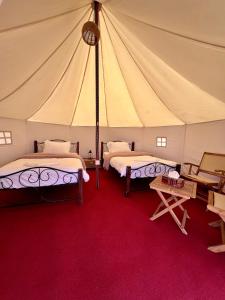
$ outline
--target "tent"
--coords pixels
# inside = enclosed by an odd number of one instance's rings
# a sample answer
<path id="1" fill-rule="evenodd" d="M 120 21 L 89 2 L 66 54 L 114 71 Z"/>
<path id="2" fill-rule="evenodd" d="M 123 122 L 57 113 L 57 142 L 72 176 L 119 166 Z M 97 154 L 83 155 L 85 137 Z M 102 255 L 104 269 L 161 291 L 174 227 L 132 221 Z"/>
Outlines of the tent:
<path id="1" fill-rule="evenodd" d="M 204 150 L 209 150 L 223 152 L 224 143 L 215 149 L 209 146 L 210 139 L 215 147 L 222 140 L 225 123 L 225 92 L 224 85 L 225 63 L 225 2 L 221 0 L 194 1 L 138 0 L 106 0 L 102 2 L 99 24 L 101 35 L 99 44 L 100 52 L 100 120 L 101 132 L 108 138 L 113 137 L 140 138 L 139 148 L 149 145 L 143 141 L 151 128 L 154 136 L 169 134 L 180 137 L 182 145 L 174 145 L 171 149 L 167 148 L 167 157 L 174 159 L 178 150 L 197 141 L 193 158 L 198 161 Z M 50 133 L 64 131 L 60 136 L 65 137 L 67 131 L 59 127 L 65 125 L 80 136 L 92 134 L 95 123 L 95 80 L 94 48 L 84 43 L 81 36 L 82 27 L 85 22 L 94 18 L 90 0 L 20 0 L 3 0 L 0 7 L 0 116 L 1 128 L 17 130 L 21 145 L 28 131 L 31 139 L 37 137 L 36 132 L 47 132 L 44 123 L 58 124 L 57 130 L 51 125 Z M 207 141 L 200 138 L 205 131 L 211 134 Z M 189 127 L 196 135 L 190 140 Z M 39 130 L 31 130 L 38 121 Z M 128 129 L 119 135 L 115 130 Z M 83 143 L 86 153 L 91 147 Z M 201 124 L 207 127 L 194 127 Z M 196 150 L 200 144 L 201 151 Z M 24 133 L 21 140 L 21 129 Z M 191 147 L 188 152 L 194 153 Z M 39 138 L 49 138 L 43 135 Z"/>
<path id="2" fill-rule="evenodd" d="M 225 94 L 224 85 L 225 63 L 225 6 L 224 1 L 202 1 L 159 1 L 143 0 L 123 1 L 111 0 L 102 2 L 102 9 L 100 13 L 100 125 L 112 127 L 142 127 L 180 125 L 225 119 Z M 85 44 L 81 38 L 81 30 L 84 22 L 93 18 L 90 0 L 47 1 L 9 0 L 3 2 L 0 9 L 0 63 L 1 67 L 0 80 L 0 116 L 4 117 L 48 123 L 78 126 L 95 126 L 94 61 L 94 49 Z"/>
<path id="3" fill-rule="evenodd" d="M 183 236 L 169 215 L 152 222 L 149 218 L 159 204 L 160 199 L 154 191 L 133 193 L 131 198 L 125 202 L 122 190 L 122 180 L 101 169 L 101 190 L 95 190 L 95 173 L 90 170 L 91 179 L 85 188 L 85 204 L 81 207 L 75 206 L 75 190 L 71 190 L 73 200 L 65 205 L 57 204 L 0 209 L 1 271 L 1 299 L 100 300 L 112 299 L 224 299 L 225 291 L 224 278 L 225 274 L 223 254 L 218 256 L 208 253 L 206 246 L 217 240 L 219 232 L 214 228 L 208 228 L 208 222 L 216 219 L 206 209 L 206 205 L 195 199 L 189 201 L 183 212 L 178 210 L 179 218 L 183 213 L 182 228 L 183 233 L 186 216 L 190 216 L 188 223 L 188 237 Z M 135 141 L 136 150 L 145 150 L 156 156 L 181 163 L 187 161 L 198 163 L 204 151 L 225 154 L 225 0 L 99 0 L 102 4 L 99 21 L 101 35 L 99 43 L 100 115 L 100 138 L 104 141 L 114 140 Z M 0 0 L 0 166 L 12 161 L 33 150 L 33 140 L 60 139 L 80 142 L 80 153 L 85 159 L 95 146 L 95 48 L 84 43 L 81 34 L 83 23 L 94 19 L 91 0 Z M 24 162 L 19 178 L 27 168 L 36 171 L 37 181 L 29 174 L 28 181 L 39 184 L 44 167 L 45 181 L 50 169 L 58 170 L 59 164 L 31 164 Z M 0 201 L 14 200 L 17 191 L 5 190 Z M 53 201 L 68 199 L 68 194 L 55 189 Z M 34 191 L 24 190 L 29 201 L 34 198 Z M 166 139 L 166 147 L 158 147 L 157 138 L 164 144 Z M 47 200 L 48 190 L 43 196 Z M 188 198 L 182 195 L 182 201 Z"/>

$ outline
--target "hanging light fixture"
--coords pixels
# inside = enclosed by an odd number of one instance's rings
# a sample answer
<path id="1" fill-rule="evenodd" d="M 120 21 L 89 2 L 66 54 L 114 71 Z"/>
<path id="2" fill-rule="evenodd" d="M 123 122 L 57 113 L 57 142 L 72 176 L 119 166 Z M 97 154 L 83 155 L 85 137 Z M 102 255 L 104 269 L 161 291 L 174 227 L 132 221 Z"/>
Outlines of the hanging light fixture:
<path id="1" fill-rule="evenodd" d="M 95 46 L 98 42 L 100 37 L 100 32 L 98 27 L 96 23 L 92 21 L 87 21 L 83 26 L 82 31 L 82 35 L 83 39 L 87 44 L 91 46 Z"/>

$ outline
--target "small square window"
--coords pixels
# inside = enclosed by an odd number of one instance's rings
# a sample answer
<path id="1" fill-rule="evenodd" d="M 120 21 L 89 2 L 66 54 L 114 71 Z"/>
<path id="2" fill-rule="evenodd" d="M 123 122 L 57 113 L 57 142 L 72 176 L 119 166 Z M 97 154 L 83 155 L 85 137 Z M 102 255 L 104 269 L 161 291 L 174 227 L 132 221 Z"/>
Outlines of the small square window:
<path id="1" fill-rule="evenodd" d="M 11 144 L 11 138 L 6 138 L 6 144 Z"/>
<path id="2" fill-rule="evenodd" d="M 157 137 L 156 140 L 156 146 L 159 147 L 166 147 L 167 145 L 167 138 L 165 137 Z"/>
<path id="3" fill-rule="evenodd" d="M 6 138 L 11 137 L 11 132 L 5 132 L 5 137 L 8 137 Z"/>
<path id="4" fill-rule="evenodd" d="M 9 131 L 0 131 L 0 145 L 8 145 L 12 144 L 12 133 Z"/>
<path id="5" fill-rule="evenodd" d="M 5 139 L 4 138 L 0 138 L 0 145 L 4 145 L 5 143 Z"/>

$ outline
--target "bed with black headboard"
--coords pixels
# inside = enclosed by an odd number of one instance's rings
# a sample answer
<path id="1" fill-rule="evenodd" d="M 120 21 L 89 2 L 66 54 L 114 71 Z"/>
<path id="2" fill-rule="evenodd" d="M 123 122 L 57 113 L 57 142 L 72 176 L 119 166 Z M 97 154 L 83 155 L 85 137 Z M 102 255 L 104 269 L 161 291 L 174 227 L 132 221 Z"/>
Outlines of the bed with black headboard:
<path id="1" fill-rule="evenodd" d="M 131 182 L 136 181 L 140 179 L 152 179 L 157 176 L 166 175 L 171 171 L 175 170 L 180 173 L 180 164 L 176 162 L 163 159 L 151 155 L 150 153 L 141 151 L 135 151 L 135 142 L 130 143 L 118 141 L 111 142 L 101 142 L 101 162 L 104 168 L 107 170 L 111 168 L 115 169 L 120 175 L 120 177 L 125 177 L 125 196 L 128 196 L 131 190 Z"/>
<path id="2" fill-rule="evenodd" d="M 24 155 L 18 159 L 5 165 L 0 168 L 0 190 L 6 190 L 32 188 L 38 189 L 40 193 L 41 188 L 51 187 L 51 189 L 56 186 L 67 185 L 78 185 L 79 194 L 78 199 L 79 203 L 83 203 L 83 182 L 89 181 L 89 176 L 86 171 L 84 161 L 79 155 L 79 142 L 70 142 L 56 139 L 58 140 L 50 140 L 43 142 L 34 141 L 34 153 L 31 153 Z"/>

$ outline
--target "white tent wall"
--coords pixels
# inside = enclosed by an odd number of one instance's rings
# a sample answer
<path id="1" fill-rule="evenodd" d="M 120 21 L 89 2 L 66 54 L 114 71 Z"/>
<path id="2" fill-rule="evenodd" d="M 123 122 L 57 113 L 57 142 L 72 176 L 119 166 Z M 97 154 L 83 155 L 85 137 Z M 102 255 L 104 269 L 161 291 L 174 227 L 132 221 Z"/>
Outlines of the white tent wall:
<path id="1" fill-rule="evenodd" d="M 157 155 L 164 158 L 182 162 L 185 161 L 199 162 L 203 152 L 204 151 L 218 152 L 225 153 L 225 141 L 224 137 L 225 127 L 225 121 L 220 121 L 182 126 L 157 127 L 149 128 L 106 128 L 104 127 L 100 129 L 100 140 L 104 141 L 113 140 L 118 140 L 135 141 L 137 150 L 149 150 L 153 155 Z M 67 140 L 80 141 L 80 154 L 85 157 L 90 149 L 95 153 L 95 127 L 75 127 L 37 123 L 8 119 L 0 118 L 0 130 L 8 130 L 12 131 L 13 145 L 0 146 L 0 166 L 20 156 L 25 153 L 33 151 L 33 140 L 37 139 L 41 141 L 48 139 L 58 138 Z M 167 136 L 167 148 L 156 147 L 156 136 Z"/>
<path id="2" fill-rule="evenodd" d="M 60 139 L 74 141 L 74 142 L 79 141 L 80 143 L 80 153 L 83 157 L 87 157 L 88 151 L 92 150 L 94 156 L 95 150 L 95 127 L 75 127 L 59 125 L 44 124 L 40 123 L 32 122 L 27 122 L 27 125 L 29 133 L 29 151 L 33 150 L 33 140 L 43 141 L 47 139 Z M 104 127 L 101 131 L 102 137 L 104 137 Z"/>
<path id="3" fill-rule="evenodd" d="M 144 149 L 144 143 L 143 145 L 144 139 L 144 129 L 142 128 L 108 128 L 107 132 L 107 136 L 105 141 L 110 141 L 108 140 L 117 141 L 125 141 L 130 142 L 134 141 L 135 143 L 135 148 L 136 150 L 140 150 Z"/>
<path id="4" fill-rule="evenodd" d="M 144 131 L 144 142 L 145 148 L 153 154 L 153 155 L 161 157 L 170 160 L 181 162 L 183 161 L 183 157 L 185 132 L 185 126 L 170 126 L 168 127 L 164 127 L 146 128 Z M 158 137 L 167 137 L 167 147 L 157 147 L 156 144 L 156 138 Z"/>
<path id="5" fill-rule="evenodd" d="M 28 152 L 27 133 L 27 129 L 26 122 L 24 121 L 8 119 L 0 118 L 0 131 L 11 131 L 12 133 L 12 142 L 14 142 L 10 145 L 0 145 L 0 166 L 8 162 L 18 158 L 21 155 L 27 152 Z"/>
<path id="6" fill-rule="evenodd" d="M 95 127 L 73 127 L 61 125 L 46 124 L 42 123 L 30 122 L 19 120 L 10 119 L 4 118 L 0 118 L 0 131 L 12 131 L 12 135 L 13 145 L 4 145 L 0 146 L 0 166 L 1 166 L 10 161 L 19 157 L 25 153 L 32 152 L 33 150 L 33 140 L 43 141 L 47 139 L 61 139 L 80 142 L 80 151 L 81 155 L 85 157 L 90 149 L 91 149 L 94 155 L 95 151 Z M 101 139 L 106 141 L 107 128 L 101 128 Z"/>
<path id="7" fill-rule="evenodd" d="M 108 140 L 116 140 L 135 141 L 135 150 L 143 150 L 148 151 L 154 155 L 159 156 L 166 159 L 181 161 L 183 160 L 183 149 L 185 133 L 185 126 L 167 126 L 165 127 L 139 128 L 108 128 Z M 167 137 L 167 147 L 165 148 L 160 147 L 156 147 L 156 137 Z"/>
<path id="8" fill-rule="evenodd" d="M 202 156 L 203 151 L 206 151 L 218 153 L 225 153 L 225 120 L 217 121 L 206 123 L 187 125 L 186 128 L 185 140 L 184 149 L 183 159 L 188 162 L 199 163 Z"/>

